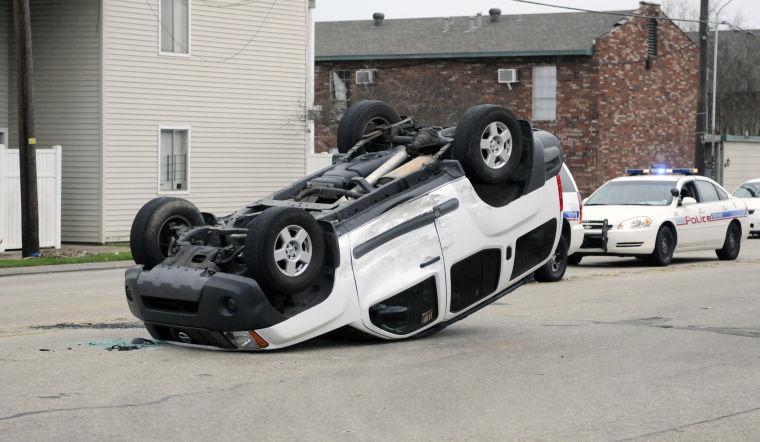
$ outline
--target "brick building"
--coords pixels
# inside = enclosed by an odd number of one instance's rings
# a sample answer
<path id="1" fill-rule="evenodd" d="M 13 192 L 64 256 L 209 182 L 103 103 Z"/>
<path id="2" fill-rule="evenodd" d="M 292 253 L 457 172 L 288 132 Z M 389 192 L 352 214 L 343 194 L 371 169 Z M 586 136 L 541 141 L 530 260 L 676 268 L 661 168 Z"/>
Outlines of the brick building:
<path id="1" fill-rule="evenodd" d="M 629 167 L 647 167 L 653 164 L 692 165 L 695 134 L 698 50 L 696 44 L 662 13 L 658 5 L 642 2 L 639 9 L 614 15 L 590 13 L 503 15 L 496 9 L 487 16 L 390 20 L 376 14 L 374 20 L 317 23 L 316 30 L 316 103 L 324 109 L 316 130 L 316 151 L 326 151 L 335 144 L 336 121 L 347 104 L 357 99 L 372 98 L 386 100 L 403 114 L 421 116 L 423 121 L 455 124 L 457 117 L 472 105 L 483 103 L 501 104 L 511 108 L 518 118 L 530 120 L 534 126 L 554 132 L 562 140 L 568 163 L 585 194 Z"/>

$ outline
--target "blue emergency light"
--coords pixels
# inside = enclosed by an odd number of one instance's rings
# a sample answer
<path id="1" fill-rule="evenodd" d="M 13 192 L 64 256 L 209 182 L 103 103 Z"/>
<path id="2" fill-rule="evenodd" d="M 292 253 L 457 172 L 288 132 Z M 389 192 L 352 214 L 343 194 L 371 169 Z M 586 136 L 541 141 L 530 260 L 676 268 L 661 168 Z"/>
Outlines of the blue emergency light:
<path id="1" fill-rule="evenodd" d="M 692 168 L 653 168 L 651 169 L 626 169 L 626 175 L 631 176 L 656 175 L 694 175 L 698 174 L 698 169 Z"/>

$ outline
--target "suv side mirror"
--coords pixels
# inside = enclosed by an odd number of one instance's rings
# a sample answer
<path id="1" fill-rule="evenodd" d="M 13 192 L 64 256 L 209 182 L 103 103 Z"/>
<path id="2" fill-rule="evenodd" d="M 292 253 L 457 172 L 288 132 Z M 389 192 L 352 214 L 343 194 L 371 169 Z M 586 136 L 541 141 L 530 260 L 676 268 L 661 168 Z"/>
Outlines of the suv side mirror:
<path id="1" fill-rule="evenodd" d="M 677 188 L 673 187 L 675 188 L 671 188 L 670 192 L 672 196 L 677 198 L 680 197 L 680 192 Z"/>
<path id="2" fill-rule="evenodd" d="M 691 197 L 684 197 L 681 201 L 681 205 L 684 206 L 689 206 L 697 204 L 697 200 Z"/>

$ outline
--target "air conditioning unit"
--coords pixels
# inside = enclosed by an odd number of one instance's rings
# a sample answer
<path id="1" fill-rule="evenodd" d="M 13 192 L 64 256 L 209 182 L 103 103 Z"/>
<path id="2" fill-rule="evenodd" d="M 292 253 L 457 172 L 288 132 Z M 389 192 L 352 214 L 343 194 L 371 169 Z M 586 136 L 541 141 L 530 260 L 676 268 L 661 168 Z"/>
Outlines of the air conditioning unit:
<path id="1" fill-rule="evenodd" d="M 356 84 L 360 85 L 364 85 L 373 84 L 376 82 L 376 69 L 366 69 L 364 70 L 360 70 L 356 71 Z"/>
<path id="2" fill-rule="evenodd" d="M 518 69 L 498 69 L 498 82 L 508 84 L 517 83 L 519 82 L 518 77 Z"/>

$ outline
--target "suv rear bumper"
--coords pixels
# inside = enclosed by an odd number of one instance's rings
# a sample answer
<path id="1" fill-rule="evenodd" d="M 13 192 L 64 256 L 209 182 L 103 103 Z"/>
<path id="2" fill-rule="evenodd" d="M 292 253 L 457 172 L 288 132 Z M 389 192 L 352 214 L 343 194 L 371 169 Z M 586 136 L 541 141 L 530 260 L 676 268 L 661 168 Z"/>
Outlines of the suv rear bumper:
<path id="1" fill-rule="evenodd" d="M 139 265 L 126 270 L 126 295 L 130 311 L 144 322 L 154 338 L 171 341 L 172 333 L 163 333 L 168 329 L 184 331 L 187 336 L 204 335 L 201 331 L 218 331 L 248 331 L 269 328 L 288 319 L 270 305 L 264 293 L 255 281 L 249 278 L 225 273 L 210 274 L 203 270 L 184 267 L 171 267 L 160 265 L 148 271 Z M 206 345 L 220 346 L 215 339 L 203 339 L 210 342 Z M 184 340 L 176 339 L 180 343 L 197 343 Z M 222 344 L 225 339 L 219 334 Z"/>

